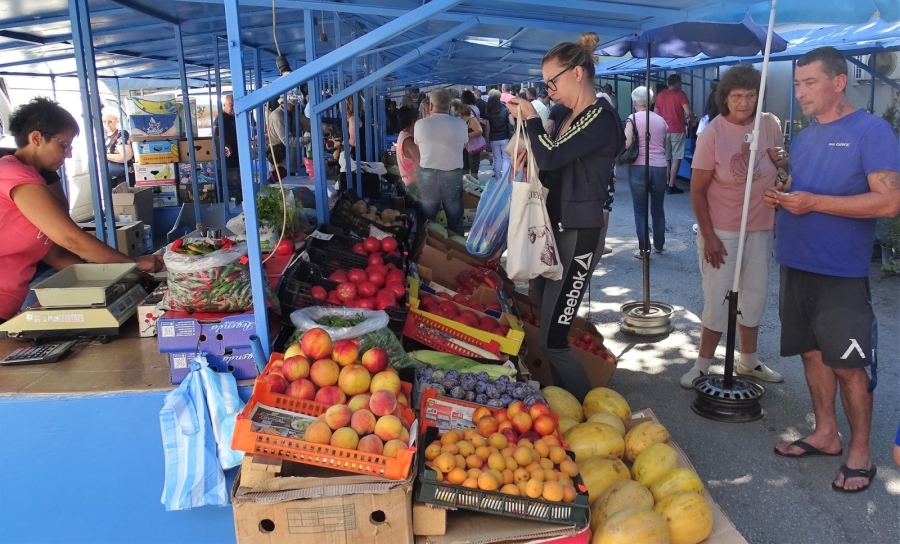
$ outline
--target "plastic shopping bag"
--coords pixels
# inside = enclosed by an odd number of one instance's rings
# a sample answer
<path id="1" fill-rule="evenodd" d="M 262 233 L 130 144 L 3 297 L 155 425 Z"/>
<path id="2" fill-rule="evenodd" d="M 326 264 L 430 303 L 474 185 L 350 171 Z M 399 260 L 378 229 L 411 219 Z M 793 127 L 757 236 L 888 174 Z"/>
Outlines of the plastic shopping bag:
<path id="1" fill-rule="evenodd" d="M 538 177 L 538 169 L 526 134 L 524 142 L 527 156 L 527 167 L 524 179 L 513 183 L 510 207 L 510 218 L 508 230 L 506 270 L 511 280 L 523 281 L 542 276 L 552 280 L 558 280 L 562 277 L 563 267 L 560 261 L 551 224 L 546 207 L 546 198 L 547 190 L 542 185 Z M 519 131 L 523 131 L 523 123 L 519 123 Z"/>
<path id="2" fill-rule="evenodd" d="M 488 182 L 478 204 L 472 226 L 466 244 L 467 250 L 473 255 L 492 258 L 501 254 L 505 246 L 510 213 L 510 199 L 512 192 L 512 185 L 510 181 L 510 167 L 500 180 L 492 180 Z"/>
<path id="3" fill-rule="evenodd" d="M 293 325 L 299 330 L 305 331 L 314 328 L 321 328 L 327 332 L 333 341 L 356 338 L 368 333 L 388 327 L 389 318 L 386 312 L 366 309 L 338 307 L 331 308 L 316 306 L 310 306 L 292 312 L 290 318 Z M 352 319 L 362 315 L 365 320 L 351 327 L 329 327 L 317 322 L 327 317 L 334 317 L 346 319 Z"/>
<path id="4" fill-rule="evenodd" d="M 237 416 L 243 409 L 245 404 L 239 397 L 236 381 L 233 374 L 229 372 L 217 372 L 209 368 L 205 355 L 200 354 L 195 357 L 195 364 L 200 366 L 193 374 L 197 374 L 201 378 L 206 400 L 206 405 L 210 418 L 217 447 L 217 456 L 222 470 L 228 470 L 242 463 L 243 453 L 232 449 L 231 445 Z"/>
<path id="5" fill-rule="evenodd" d="M 178 387 L 167 395 L 160 417 L 165 463 L 165 479 L 161 500 L 167 511 L 182 510 L 209 505 L 224 506 L 230 503 L 224 474 L 218 458 L 212 423 L 208 414 L 202 378 L 195 372 L 191 372 Z"/>

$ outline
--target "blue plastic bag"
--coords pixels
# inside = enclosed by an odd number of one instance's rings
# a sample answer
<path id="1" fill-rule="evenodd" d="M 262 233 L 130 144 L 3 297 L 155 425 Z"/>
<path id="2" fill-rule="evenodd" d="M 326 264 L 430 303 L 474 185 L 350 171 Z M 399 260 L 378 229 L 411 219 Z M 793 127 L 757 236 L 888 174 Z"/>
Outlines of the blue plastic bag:
<path id="1" fill-rule="evenodd" d="M 508 168 L 500 180 L 492 180 L 487 183 L 477 207 L 475 217 L 466 242 L 466 248 L 472 254 L 477 256 L 493 258 L 501 254 L 506 244 L 509 219 L 509 213 L 512 190 L 510 179 L 512 168 Z"/>
<path id="2" fill-rule="evenodd" d="M 223 470 L 240 464 L 241 454 L 231 449 L 230 445 L 237 414 L 243 405 L 237 394 L 236 382 L 230 373 L 217 373 L 209 368 L 203 354 L 196 356 L 191 371 L 178 388 L 168 394 L 160 414 L 160 420 L 165 463 L 164 487 L 161 499 L 167 511 L 180 510 L 209 505 L 224 506 L 229 505 L 229 496 Z"/>

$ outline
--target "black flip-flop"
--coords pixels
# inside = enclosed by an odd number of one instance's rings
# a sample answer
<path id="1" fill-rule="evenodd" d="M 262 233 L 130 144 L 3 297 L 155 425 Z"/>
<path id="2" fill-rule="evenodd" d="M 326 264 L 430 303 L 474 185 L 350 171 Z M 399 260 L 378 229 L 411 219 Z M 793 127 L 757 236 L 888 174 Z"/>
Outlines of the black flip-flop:
<path id="1" fill-rule="evenodd" d="M 845 464 L 840 467 L 840 472 L 844 477 L 844 483 L 849 478 L 865 478 L 869 480 L 869 483 L 859 489 L 849 490 L 838 486 L 832 481 L 832 489 L 838 492 L 851 494 L 862 492 L 869 488 L 876 474 L 876 467 L 873 463 L 870 470 L 860 469 L 851 469 Z"/>
<path id="2" fill-rule="evenodd" d="M 842 455 L 842 449 L 835 453 L 827 453 L 809 444 L 802 439 L 798 439 L 791 443 L 789 447 L 793 446 L 802 449 L 804 453 L 798 454 L 789 454 L 779 451 L 777 447 L 774 450 L 775 454 L 784 457 L 796 458 L 818 456 L 838 456 Z"/>

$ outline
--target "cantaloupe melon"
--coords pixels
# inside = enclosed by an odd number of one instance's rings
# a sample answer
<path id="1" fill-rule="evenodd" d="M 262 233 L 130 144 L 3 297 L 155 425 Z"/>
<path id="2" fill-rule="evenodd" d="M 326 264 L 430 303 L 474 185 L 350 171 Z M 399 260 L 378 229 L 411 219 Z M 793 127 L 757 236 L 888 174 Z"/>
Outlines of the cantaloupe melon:
<path id="1" fill-rule="evenodd" d="M 583 405 L 584 417 L 588 418 L 596 413 L 604 411 L 613 413 L 622 420 L 626 420 L 631 418 L 631 410 L 626 400 L 617 392 L 611 389 L 603 387 L 592 389 L 586 396 Z"/>
<path id="2" fill-rule="evenodd" d="M 654 505 L 654 499 L 648 489 L 634 480 L 619 480 L 610 485 L 597 500 L 592 503 L 591 514 L 591 530 L 596 533 L 600 525 L 609 517 L 618 512 L 628 508 L 652 509 Z"/>
<path id="3" fill-rule="evenodd" d="M 580 423 L 584 421 L 584 416 L 582 406 L 572 394 L 562 388 L 554 386 L 549 386 L 542 389 L 541 391 L 550 406 L 551 410 L 556 413 L 561 417 L 567 417 Z"/>
<path id="4" fill-rule="evenodd" d="M 626 431 L 623 421 L 616 415 L 610 412 L 602 411 L 603 412 L 598 412 L 588 417 L 587 421 L 605 424 L 617 429 L 624 438 Z"/>
<path id="5" fill-rule="evenodd" d="M 613 483 L 619 480 L 630 480 L 630 473 L 628 468 L 620 459 L 610 456 L 594 456 L 578 462 L 579 471 L 589 495 L 589 502 L 597 500 Z"/>
<path id="6" fill-rule="evenodd" d="M 666 496 L 655 505 L 654 511 L 664 519 L 668 527 L 672 544 L 697 544 L 703 541 L 711 534 L 713 527 L 713 515 L 712 510 L 706 498 L 698 493 L 688 492 L 678 492 Z"/>
<path id="7" fill-rule="evenodd" d="M 663 443 L 653 443 L 646 447 L 636 458 L 632 467 L 632 474 L 634 479 L 649 488 L 655 480 L 667 472 L 678 467 L 677 453 L 670 445 Z"/>
<path id="8" fill-rule="evenodd" d="M 564 440 L 576 457 L 576 462 L 580 462 L 585 459 L 597 455 L 607 455 L 620 458 L 624 455 L 625 445 L 624 440 L 617 430 L 605 424 L 585 422 L 570 428 L 564 435 Z"/>
<path id="9" fill-rule="evenodd" d="M 591 544 L 670 544 L 668 526 L 662 518 L 652 510 L 635 508 L 629 508 L 621 511 L 609 517 L 594 534 Z"/>
<path id="10" fill-rule="evenodd" d="M 698 475 L 693 471 L 687 468 L 676 468 L 667 472 L 655 480 L 649 489 L 657 502 L 669 495 L 678 492 L 694 492 L 702 495 L 704 492 L 703 484 Z"/>
<path id="11" fill-rule="evenodd" d="M 625 458 L 629 461 L 633 462 L 642 451 L 648 446 L 653 443 L 669 443 L 669 434 L 666 428 L 660 424 L 652 421 L 648 421 L 639 424 L 627 432 L 625 439 L 625 446 L 626 444 Z"/>

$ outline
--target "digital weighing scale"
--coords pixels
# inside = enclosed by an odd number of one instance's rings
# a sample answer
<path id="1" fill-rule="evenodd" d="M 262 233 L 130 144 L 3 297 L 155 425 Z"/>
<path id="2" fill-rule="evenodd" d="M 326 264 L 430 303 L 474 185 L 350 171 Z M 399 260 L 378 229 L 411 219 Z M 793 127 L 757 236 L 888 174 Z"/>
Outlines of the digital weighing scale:
<path id="1" fill-rule="evenodd" d="M 120 326 L 135 313 L 138 305 L 147 297 L 147 293 L 134 277 L 127 277 L 136 270 L 137 265 L 132 263 L 119 264 L 73 264 L 33 287 L 39 302 L 0 325 L 0 338 L 6 337 L 37 340 L 86 336 L 97 337 L 101 341 L 108 341 L 108 337 L 118 335 Z"/>

